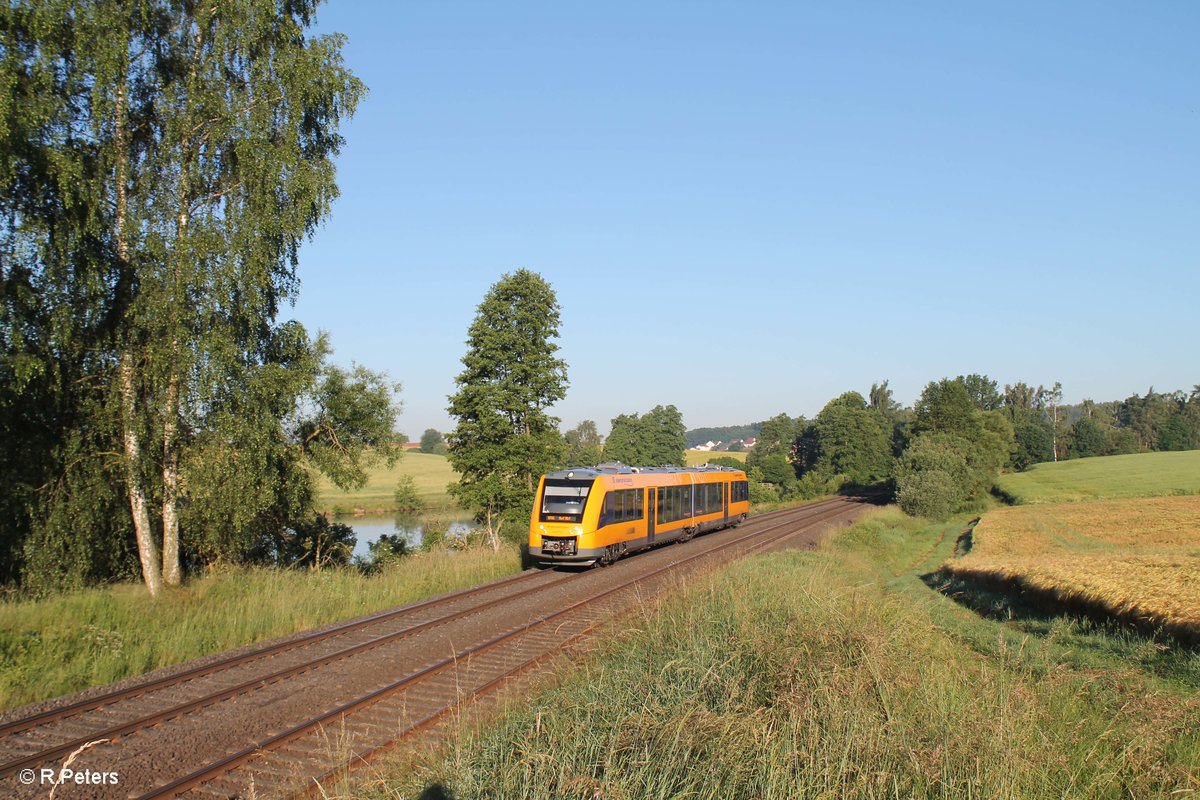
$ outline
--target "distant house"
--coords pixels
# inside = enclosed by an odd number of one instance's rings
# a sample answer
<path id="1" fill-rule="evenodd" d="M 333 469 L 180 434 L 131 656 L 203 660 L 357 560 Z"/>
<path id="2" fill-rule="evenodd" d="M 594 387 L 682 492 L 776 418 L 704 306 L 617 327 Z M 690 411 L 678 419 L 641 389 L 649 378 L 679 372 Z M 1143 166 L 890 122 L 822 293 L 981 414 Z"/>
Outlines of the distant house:
<path id="1" fill-rule="evenodd" d="M 756 442 L 756 437 L 749 437 L 742 440 L 742 443 L 746 449 L 751 449 L 755 446 Z"/>
<path id="2" fill-rule="evenodd" d="M 691 449 L 707 452 L 715 450 L 719 448 L 721 442 L 713 442 L 711 440 L 703 444 L 697 445 Z"/>

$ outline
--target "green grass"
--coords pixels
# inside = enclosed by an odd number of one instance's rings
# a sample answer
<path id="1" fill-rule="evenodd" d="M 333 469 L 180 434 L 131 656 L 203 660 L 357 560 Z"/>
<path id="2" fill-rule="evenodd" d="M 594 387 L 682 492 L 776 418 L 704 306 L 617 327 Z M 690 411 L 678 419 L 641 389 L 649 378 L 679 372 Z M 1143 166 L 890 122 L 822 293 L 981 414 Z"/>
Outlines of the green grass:
<path id="1" fill-rule="evenodd" d="M 964 520 L 929 527 L 889 509 L 838 535 L 819 552 L 790 552 L 743 562 L 674 596 L 659 613 L 648 609 L 621 623 L 625 632 L 580 665 L 556 664 L 558 685 L 513 702 L 495 724 L 476 731 L 459 726 L 440 754 L 411 755 L 377 767 L 369 781 L 352 790 L 355 797 L 550 798 L 826 798 L 859 797 L 1097 798 L 1186 796 L 1200 788 L 1200 659 L 1194 651 L 1164 650 L 1136 636 L 1063 618 L 1017 617 L 996 621 L 968 610 L 930 588 L 922 578 L 948 555 Z"/>
<path id="2" fill-rule="evenodd" d="M 1025 472 L 1002 475 L 997 482 L 998 489 L 1019 503 L 1078 501 L 1174 495 L 1200 494 L 1200 450 L 1150 453 L 1090 458 L 1039 464 Z"/>
<path id="3" fill-rule="evenodd" d="M 469 586 L 521 570 L 516 548 L 498 553 L 477 549 L 453 553 L 415 553 L 376 576 L 367 577 L 352 569 L 317 572 L 258 569 L 230 570 L 195 580 L 155 601 L 150 599 L 142 586 L 129 584 L 82 591 L 42 600 L 0 603 L 0 707 L 8 708 L 115 681 L 147 671 L 252 642 L 296 632 Z"/>
<path id="4" fill-rule="evenodd" d="M 409 474 L 428 509 L 442 511 L 456 508 L 455 501 L 447 494 L 446 486 L 459 478 L 444 456 L 407 451 L 391 469 L 381 462 L 368 468 L 368 481 L 362 488 L 348 492 L 337 488 L 322 475 L 318 475 L 318 511 L 340 514 L 361 513 L 388 513 L 396 510 L 394 494 L 400 476 Z"/>

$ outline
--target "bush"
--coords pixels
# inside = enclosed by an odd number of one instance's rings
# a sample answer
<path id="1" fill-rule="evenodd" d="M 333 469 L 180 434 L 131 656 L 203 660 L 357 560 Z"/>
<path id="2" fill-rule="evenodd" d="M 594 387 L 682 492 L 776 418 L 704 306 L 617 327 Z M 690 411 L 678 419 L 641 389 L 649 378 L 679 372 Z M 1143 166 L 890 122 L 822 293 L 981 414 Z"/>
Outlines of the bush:
<path id="1" fill-rule="evenodd" d="M 401 534 L 382 534 L 377 540 L 368 543 L 369 557 L 365 559 L 356 557 L 355 562 L 357 567 L 366 574 L 374 574 L 402 560 L 409 552 L 407 543 Z"/>
<path id="2" fill-rule="evenodd" d="M 405 474 L 399 477 L 394 494 L 394 501 L 399 512 L 411 513 L 423 510 L 425 504 L 417 489 L 412 475 Z"/>
<path id="3" fill-rule="evenodd" d="M 927 469 L 906 475 L 898 479 L 897 500 L 902 510 L 908 515 L 938 520 L 943 519 L 958 509 L 964 499 L 960 487 L 953 477 L 940 469 Z"/>

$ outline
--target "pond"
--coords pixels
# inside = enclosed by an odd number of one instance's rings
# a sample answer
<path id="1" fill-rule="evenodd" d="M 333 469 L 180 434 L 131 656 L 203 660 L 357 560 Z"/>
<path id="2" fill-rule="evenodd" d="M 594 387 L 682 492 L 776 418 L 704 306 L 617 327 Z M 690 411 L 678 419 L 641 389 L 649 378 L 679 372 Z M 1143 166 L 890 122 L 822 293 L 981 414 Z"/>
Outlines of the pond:
<path id="1" fill-rule="evenodd" d="M 422 546 L 425 527 L 430 523 L 435 523 L 447 531 L 447 536 L 464 536 L 476 525 L 469 516 L 449 517 L 443 515 L 427 516 L 417 514 L 370 515 L 337 517 L 334 521 L 350 526 L 355 532 L 356 542 L 353 554 L 365 558 L 369 556 L 369 543 L 376 541 L 384 534 L 401 536 L 411 550 Z"/>

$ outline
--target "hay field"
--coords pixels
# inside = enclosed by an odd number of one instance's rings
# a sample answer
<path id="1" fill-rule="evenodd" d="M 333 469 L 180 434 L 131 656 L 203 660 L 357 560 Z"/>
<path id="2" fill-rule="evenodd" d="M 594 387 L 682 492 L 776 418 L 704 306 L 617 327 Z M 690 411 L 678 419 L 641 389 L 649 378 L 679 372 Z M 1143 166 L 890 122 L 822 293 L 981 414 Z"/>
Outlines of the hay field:
<path id="1" fill-rule="evenodd" d="M 998 489 L 1020 503 L 1080 501 L 1119 498 L 1200 494 L 1200 450 L 1176 452 L 1161 452 L 1089 458 L 1039 464 L 1024 472 L 1001 475 L 997 481 Z"/>
<path id="2" fill-rule="evenodd" d="M 1047 595 L 1055 600 L 1147 626 L 1162 627 L 1191 636 L 1200 635 L 1200 495 L 1022 506 L 989 512 L 974 529 L 969 551 L 945 562 L 944 571 L 958 578 L 990 580 Z"/>

